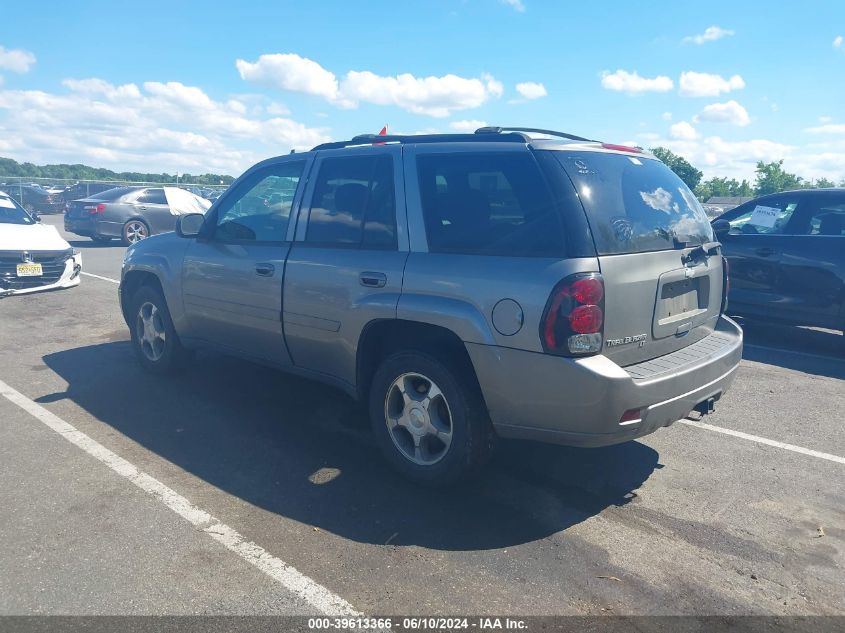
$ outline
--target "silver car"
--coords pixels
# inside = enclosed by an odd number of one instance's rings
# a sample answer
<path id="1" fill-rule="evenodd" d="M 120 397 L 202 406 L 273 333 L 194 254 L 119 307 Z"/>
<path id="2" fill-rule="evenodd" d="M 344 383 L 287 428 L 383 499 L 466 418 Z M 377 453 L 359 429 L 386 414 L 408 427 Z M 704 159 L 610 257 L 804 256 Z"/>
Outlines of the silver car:
<path id="1" fill-rule="evenodd" d="M 644 436 L 695 411 L 708 414 L 733 381 L 743 348 L 741 328 L 724 315 L 727 278 L 720 246 L 699 203 L 680 179 L 656 158 L 638 149 L 600 143 L 564 133 L 526 129 L 484 128 L 468 135 L 360 137 L 261 162 L 242 175 L 205 215 L 181 216 L 176 232 L 134 244 L 126 253 L 120 287 L 121 305 L 138 359 L 151 372 L 167 372 L 181 366 L 197 347 L 208 347 L 263 362 L 334 385 L 367 404 L 373 430 L 384 455 L 401 473 L 419 482 L 440 485 L 455 481 L 486 462 L 496 437 L 523 438 L 580 446 L 604 446 Z"/>

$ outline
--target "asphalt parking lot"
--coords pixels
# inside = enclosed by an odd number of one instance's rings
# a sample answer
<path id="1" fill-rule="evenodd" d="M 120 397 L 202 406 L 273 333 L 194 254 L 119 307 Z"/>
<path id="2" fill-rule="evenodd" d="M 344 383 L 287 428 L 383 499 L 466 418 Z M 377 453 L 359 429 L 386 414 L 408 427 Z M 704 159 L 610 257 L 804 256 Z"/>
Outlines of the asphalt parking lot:
<path id="1" fill-rule="evenodd" d="M 166 379 L 143 374 L 132 355 L 116 295 L 123 247 L 66 236 L 82 252 L 85 275 L 79 288 L 0 300 L 0 419 L 0 614 L 300 614 L 352 610 L 368 614 L 845 614 L 845 346 L 840 333 L 746 323 L 746 354 L 733 388 L 702 426 L 680 423 L 641 440 L 614 447 L 590 450 L 505 442 L 482 478 L 454 490 L 437 492 L 417 488 L 396 477 L 381 460 L 358 410 L 338 391 L 266 368 L 218 355 L 202 354 L 184 375 Z M 59 227 L 61 215 L 43 218 Z"/>

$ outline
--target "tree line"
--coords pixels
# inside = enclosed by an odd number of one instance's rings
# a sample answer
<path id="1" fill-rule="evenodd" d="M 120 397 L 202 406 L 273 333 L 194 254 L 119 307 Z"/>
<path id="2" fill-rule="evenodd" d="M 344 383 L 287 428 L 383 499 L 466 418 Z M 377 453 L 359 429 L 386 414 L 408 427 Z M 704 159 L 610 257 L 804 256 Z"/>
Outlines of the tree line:
<path id="1" fill-rule="evenodd" d="M 665 163 L 680 177 L 702 202 L 706 202 L 711 196 L 732 196 L 753 197 L 788 190 L 807 188 L 826 188 L 838 186 L 834 181 L 824 178 L 813 181 L 783 170 L 783 160 L 767 162 L 759 161 L 756 166 L 756 176 L 753 184 L 744 178 L 741 182 L 733 178 L 718 177 L 702 180 L 704 174 L 682 157 L 663 147 L 657 147 L 650 150 L 655 156 Z M 845 178 L 837 184 L 845 188 Z"/>
<path id="2" fill-rule="evenodd" d="M 28 162 L 20 163 L 12 159 L 0 157 L 0 177 L 37 178 L 67 180 L 128 181 L 158 183 L 173 183 L 177 181 L 177 176 L 173 174 L 162 173 L 158 174 L 135 172 L 116 172 L 102 168 L 96 168 L 80 164 L 56 164 L 39 166 Z M 186 173 L 179 175 L 178 180 L 188 183 L 203 185 L 211 185 L 230 184 L 234 179 L 231 175 L 209 174 L 194 175 Z"/>

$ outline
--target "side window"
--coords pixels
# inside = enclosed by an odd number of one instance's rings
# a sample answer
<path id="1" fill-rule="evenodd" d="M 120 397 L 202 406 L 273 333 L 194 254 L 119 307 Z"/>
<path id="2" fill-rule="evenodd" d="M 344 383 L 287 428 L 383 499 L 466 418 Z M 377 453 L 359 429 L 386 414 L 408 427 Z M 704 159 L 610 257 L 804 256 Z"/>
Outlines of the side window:
<path id="1" fill-rule="evenodd" d="M 828 236 L 845 236 L 845 202 L 838 204 L 829 204 L 825 203 L 811 215 L 809 222 L 800 234 Z"/>
<path id="2" fill-rule="evenodd" d="M 163 189 L 159 188 L 152 188 L 144 191 L 136 200 L 137 203 L 150 204 L 167 205 L 167 200 Z"/>
<path id="3" fill-rule="evenodd" d="M 553 202 L 536 163 L 528 153 L 459 153 L 445 155 L 433 154 L 417 156 L 417 161 L 421 198 L 430 252 L 467 253 L 513 256 L 562 256 L 564 252 L 564 235 L 559 211 Z"/>
<path id="4" fill-rule="evenodd" d="M 749 204 L 746 210 L 728 221 L 731 227 L 730 234 L 738 235 L 743 234 L 783 234 L 786 227 L 799 205 L 799 200 L 797 196 L 780 196 L 775 198 Z"/>
<path id="5" fill-rule="evenodd" d="M 307 226 L 305 241 L 309 243 L 358 246 L 364 248 L 395 249 L 397 244 L 395 217 L 396 208 L 394 186 L 393 158 L 389 156 L 362 156 L 358 157 L 329 158 L 323 161 L 319 169 Z"/>
<path id="6" fill-rule="evenodd" d="M 217 213 L 217 225 L 215 231 L 215 240 L 231 241 L 281 242 L 285 240 L 295 193 L 305 165 L 305 161 L 294 161 L 271 166 L 256 172 L 243 181 L 238 186 L 221 204 Z"/>

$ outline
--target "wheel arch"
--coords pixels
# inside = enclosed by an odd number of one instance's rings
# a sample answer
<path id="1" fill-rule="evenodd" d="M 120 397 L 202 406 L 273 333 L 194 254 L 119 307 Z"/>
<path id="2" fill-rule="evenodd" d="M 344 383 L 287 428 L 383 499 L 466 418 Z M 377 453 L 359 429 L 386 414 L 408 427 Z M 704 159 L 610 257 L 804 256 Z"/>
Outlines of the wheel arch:
<path id="1" fill-rule="evenodd" d="M 129 307 L 129 303 L 139 288 L 145 285 L 149 285 L 155 288 L 165 296 L 163 285 L 156 274 L 147 270 L 138 269 L 128 271 L 124 275 L 120 287 L 120 298 L 121 310 L 125 321 L 131 328 L 130 318 L 128 313 Z"/>
<path id="2" fill-rule="evenodd" d="M 402 350 L 412 350 L 427 353 L 454 368 L 463 376 L 469 379 L 472 385 L 480 390 L 476 373 L 470 357 L 462 340 L 455 332 L 445 327 L 422 322 L 402 319 L 381 319 L 369 322 L 362 331 L 357 348 L 356 371 L 356 393 L 359 401 L 366 401 L 373 376 L 381 361 L 392 353 Z"/>

